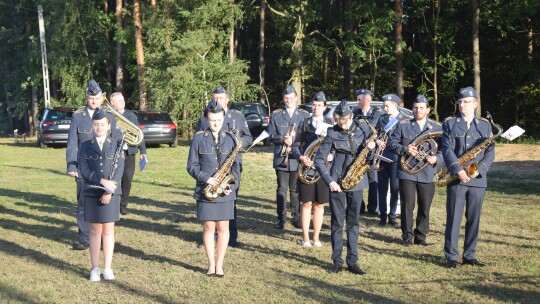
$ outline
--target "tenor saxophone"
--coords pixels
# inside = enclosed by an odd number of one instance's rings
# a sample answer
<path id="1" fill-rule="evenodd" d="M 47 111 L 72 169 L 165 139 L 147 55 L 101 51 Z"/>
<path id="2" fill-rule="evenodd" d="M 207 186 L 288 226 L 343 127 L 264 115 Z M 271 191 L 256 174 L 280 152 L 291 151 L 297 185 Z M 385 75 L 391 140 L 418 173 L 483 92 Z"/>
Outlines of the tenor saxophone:
<path id="1" fill-rule="evenodd" d="M 214 186 L 209 184 L 205 187 L 203 191 L 205 196 L 208 200 L 215 200 L 218 196 L 223 195 L 225 189 L 231 184 L 235 183 L 234 177 L 231 171 L 232 166 L 239 152 L 242 147 L 242 144 L 240 139 L 235 132 L 226 132 L 231 134 L 235 141 L 235 148 L 229 155 L 225 161 L 216 172 L 212 177 L 218 180 L 218 184 Z"/>
<path id="2" fill-rule="evenodd" d="M 377 137 L 377 132 L 366 119 L 366 122 L 370 128 L 372 133 L 370 137 L 366 142 L 366 146 L 355 158 L 353 162 L 347 169 L 346 175 L 342 178 L 341 185 L 343 189 L 350 190 L 360 182 L 364 176 L 370 169 L 370 165 L 367 161 L 367 157 L 370 151 L 370 150 L 367 146 L 368 143 L 375 140 Z"/>
<path id="3" fill-rule="evenodd" d="M 472 160 L 482 151 L 486 149 L 498 138 L 502 135 L 503 130 L 501 126 L 494 123 L 492 117 L 488 111 L 486 117 L 492 125 L 498 129 L 498 133 L 488 138 L 484 141 L 463 154 L 458 159 L 459 164 L 460 164 L 470 178 L 474 178 L 479 175 L 478 166 L 478 162 L 472 162 L 469 166 L 465 165 Z M 449 184 L 458 179 L 458 176 L 451 176 L 449 171 L 447 167 L 443 166 L 435 175 L 433 180 L 436 186 L 441 187 L 447 186 Z"/>

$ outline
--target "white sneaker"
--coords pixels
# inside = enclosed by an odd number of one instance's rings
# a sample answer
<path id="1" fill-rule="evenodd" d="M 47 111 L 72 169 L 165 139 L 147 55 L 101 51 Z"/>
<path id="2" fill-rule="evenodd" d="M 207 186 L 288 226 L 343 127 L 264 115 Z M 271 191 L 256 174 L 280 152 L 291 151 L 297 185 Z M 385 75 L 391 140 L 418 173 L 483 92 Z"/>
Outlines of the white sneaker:
<path id="1" fill-rule="evenodd" d="M 319 241 L 315 241 L 317 242 L 313 242 L 313 245 L 316 247 L 322 247 L 322 243 Z"/>
<path id="2" fill-rule="evenodd" d="M 115 278 L 114 274 L 112 270 L 112 269 L 108 268 L 110 269 L 104 269 L 103 274 L 103 278 L 106 280 L 114 280 Z"/>
<path id="3" fill-rule="evenodd" d="M 312 246 L 311 242 L 307 241 L 309 242 L 304 242 L 303 239 L 300 243 L 301 246 L 304 247 L 312 247 Z"/>
<path id="4" fill-rule="evenodd" d="M 90 273 L 89 280 L 92 282 L 97 282 L 101 280 L 100 275 L 100 269 L 98 268 L 93 268 Z"/>

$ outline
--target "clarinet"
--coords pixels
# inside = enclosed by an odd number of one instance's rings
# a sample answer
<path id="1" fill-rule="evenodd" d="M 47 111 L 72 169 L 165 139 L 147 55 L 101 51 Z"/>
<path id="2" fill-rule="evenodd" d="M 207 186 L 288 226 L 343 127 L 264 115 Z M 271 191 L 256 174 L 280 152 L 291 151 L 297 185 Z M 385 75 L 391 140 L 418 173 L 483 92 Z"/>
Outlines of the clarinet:
<path id="1" fill-rule="evenodd" d="M 113 180 L 114 175 L 118 167 L 118 163 L 120 156 L 121 158 L 121 153 L 123 153 L 123 146 L 125 142 L 125 135 L 123 135 L 120 144 L 117 148 L 114 156 L 113 159 L 110 172 L 109 175 L 109 180 Z"/>

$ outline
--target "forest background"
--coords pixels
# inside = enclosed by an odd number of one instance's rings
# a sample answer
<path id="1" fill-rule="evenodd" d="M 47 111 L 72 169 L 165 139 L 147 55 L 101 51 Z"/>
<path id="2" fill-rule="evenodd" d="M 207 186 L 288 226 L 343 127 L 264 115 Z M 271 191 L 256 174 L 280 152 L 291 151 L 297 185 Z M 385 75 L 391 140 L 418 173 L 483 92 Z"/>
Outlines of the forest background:
<path id="1" fill-rule="evenodd" d="M 94 78 L 108 94 L 115 91 L 123 92 L 128 100 L 128 108 L 167 110 L 177 123 L 179 136 L 188 138 L 213 89 L 219 85 L 225 86 L 235 102 L 260 101 L 272 110 L 281 107 L 281 92 L 286 85 L 293 84 L 300 94 L 300 103 L 308 103 L 316 91 L 323 90 L 329 100 L 355 99 L 354 89 L 367 88 L 375 92 L 375 101 L 387 93 L 398 93 L 408 108 L 418 93 L 426 94 L 432 105 L 432 118 L 440 120 L 456 112 L 455 100 L 460 87 L 473 86 L 480 92 L 481 114 L 488 110 L 505 129 L 516 123 L 526 129 L 529 138 L 538 139 L 540 135 L 540 34 L 540 3 L 536 0 L 511 1 L 507 0 L 395 0 L 358 1 L 346 0 L 181 0 L 85 1 L 81 0 L 13 1 L 0 0 L 0 134 L 9 134 L 16 128 L 33 135 L 44 106 L 42 59 L 38 23 L 38 5 L 42 5 L 45 23 L 50 95 L 52 106 L 78 107 L 85 105 L 84 90 L 90 78 Z"/>

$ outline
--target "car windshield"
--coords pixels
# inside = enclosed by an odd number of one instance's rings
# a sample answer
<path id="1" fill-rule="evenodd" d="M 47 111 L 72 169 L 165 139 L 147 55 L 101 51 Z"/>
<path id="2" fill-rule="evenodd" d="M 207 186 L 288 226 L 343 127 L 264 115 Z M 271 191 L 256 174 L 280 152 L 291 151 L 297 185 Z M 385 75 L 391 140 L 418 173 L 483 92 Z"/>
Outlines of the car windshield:
<path id="1" fill-rule="evenodd" d="M 71 119 L 73 112 L 71 111 L 65 111 L 53 110 L 49 110 L 47 114 L 47 120 L 60 120 Z"/>
<path id="2" fill-rule="evenodd" d="M 146 112 L 148 113 L 138 113 L 138 118 L 139 122 L 171 122 L 171 118 L 170 117 L 167 113 L 151 112 Z"/>
<path id="3" fill-rule="evenodd" d="M 230 108 L 235 109 L 243 113 L 243 114 L 254 113 L 258 114 L 262 116 L 266 116 L 266 112 L 264 107 L 260 105 L 250 104 L 233 104 Z"/>

